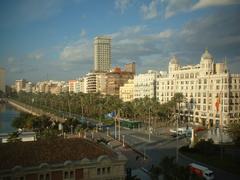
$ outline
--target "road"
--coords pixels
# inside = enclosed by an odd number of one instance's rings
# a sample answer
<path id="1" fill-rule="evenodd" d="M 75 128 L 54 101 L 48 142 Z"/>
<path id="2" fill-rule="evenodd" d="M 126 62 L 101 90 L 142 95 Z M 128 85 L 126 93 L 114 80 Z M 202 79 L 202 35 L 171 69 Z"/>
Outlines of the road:
<path id="1" fill-rule="evenodd" d="M 176 156 L 176 152 L 177 142 L 176 138 L 170 136 L 165 133 L 166 131 L 162 130 L 162 133 L 157 133 L 160 135 L 151 135 L 149 142 L 149 135 L 144 132 L 145 131 L 139 130 L 135 130 L 121 129 L 121 141 L 123 140 L 123 134 L 124 136 L 124 141 L 136 150 L 142 153 L 142 156 L 128 148 L 122 146 L 122 142 L 120 142 L 112 139 L 110 143 L 112 148 L 116 150 L 116 151 L 120 151 L 127 156 L 129 160 L 126 167 L 130 167 L 133 169 L 137 169 L 143 167 L 148 170 L 150 169 L 152 165 L 157 164 L 166 156 Z M 210 169 L 214 171 L 215 179 L 220 180 L 224 180 L 226 179 L 231 180 L 235 180 L 240 179 L 240 176 L 235 175 L 220 169 L 203 164 L 195 161 L 184 156 L 179 153 L 178 164 L 186 166 L 190 163 L 194 162 L 206 166 Z M 187 142 L 186 138 L 178 140 L 179 147 L 185 145 Z M 99 137 L 109 138 L 106 132 L 99 132 L 97 133 Z M 110 133 L 114 138 L 114 128 L 109 129 Z M 145 160 L 144 154 L 146 158 Z"/>

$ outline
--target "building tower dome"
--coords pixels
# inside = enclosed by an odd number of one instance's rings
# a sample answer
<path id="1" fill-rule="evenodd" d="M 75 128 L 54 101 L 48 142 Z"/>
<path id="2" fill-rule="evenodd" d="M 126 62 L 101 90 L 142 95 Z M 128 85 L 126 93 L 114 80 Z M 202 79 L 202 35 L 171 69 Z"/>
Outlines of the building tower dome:
<path id="1" fill-rule="evenodd" d="M 176 56 L 173 56 L 170 61 L 170 64 L 178 64 L 178 58 L 177 60 Z"/>
<path id="2" fill-rule="evenodd" d="M 174 55 L 170 60 L 169 65 L 169 73 L 170 73 L 179 69 L 180 66 L 178 60 Z"/>
<path id="3" fill-rule="evenodd" d="M 201 58 L 201 62 L 205 61 L 206 60 L 213 62 L 211 61 L 213 61 L 213 57 L 208 51 L 208 49 L 205 49 L 205 51 L 202 55 Z"/>
<path id="4" fill-rule="evenodd" d="M 202 53 L 200 64 L 201 64 L 202 74 L 209 74 L 213 73 L 214 69 L 213 65 L 214 67 L 213 57 L 208 51 L 208 50 L 207 48 L 203 54 Z"/>

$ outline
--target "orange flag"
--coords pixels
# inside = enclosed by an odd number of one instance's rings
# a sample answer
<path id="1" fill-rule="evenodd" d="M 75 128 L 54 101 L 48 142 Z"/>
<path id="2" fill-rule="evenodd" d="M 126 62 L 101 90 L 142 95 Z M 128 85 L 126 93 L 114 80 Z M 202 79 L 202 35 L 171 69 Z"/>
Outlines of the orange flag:
<path id="1" fill-rule="evenodd" d="M 217 112 L 219 112 L 220 100 L 220 96 L 218 96 L 216 100 L 215 105 Z"/>

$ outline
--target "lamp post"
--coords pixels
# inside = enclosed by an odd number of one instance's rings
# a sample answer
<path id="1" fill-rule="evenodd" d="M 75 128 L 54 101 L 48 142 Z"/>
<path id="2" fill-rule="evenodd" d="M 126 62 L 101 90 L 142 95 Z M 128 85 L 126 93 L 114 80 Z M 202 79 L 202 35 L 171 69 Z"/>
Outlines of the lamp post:
<path id="1" fill-rule="evenodd" d="M 71 134 L 73 134 L 73 125 L 71 124 L 70 126 L 71 130 Z"/>
<path id="2" fill-rule="evenodd" d="M 150 122 L 150 106 L 149 109 L 149 118 L 148 122 L 149 128 L 149 143 L 151 140 L 151 135 Z"/>
<path id="3" fill-rule="evenodd" d="M 93 141 L 94 138 L 94 131 L 91 131 L 91 135 Z"/>
<path id="4" fill-rule="evenodd" d="M 178 119 L 179 117 L 178 116 L 176 117 L 177 121 L 177 131 L 176 129 L 177 135 L 177 141 L 176 154 L 176 162 L 178 162 L 178 143 L 179 145 L 178 138 Z"/>
<path id="5" fill-rule="evenodd" d="M 144 160 L 146 160 L 146 155 L 145 146 L 144 149 Z"/>
<path id="6" fill-rule="evenodd" d="M 109 136 L 109 127 L 107 127 L 107 136 Z"/>
<path id="7" fill-rule="evenodd" d="M 122 146 L 125 147 L 125 135 L 122 135 L 123 139 L 123 141 Z"/>

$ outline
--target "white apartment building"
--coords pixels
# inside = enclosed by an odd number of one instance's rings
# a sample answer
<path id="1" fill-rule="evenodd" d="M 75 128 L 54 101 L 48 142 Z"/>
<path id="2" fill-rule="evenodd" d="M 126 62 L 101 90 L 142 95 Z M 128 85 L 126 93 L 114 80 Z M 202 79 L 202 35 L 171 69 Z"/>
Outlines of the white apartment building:
<path id="1" fill-rule="evenodd" d="M 0 91 L 5 92 L 5 70 L 6 69 L 0 68 Z"/>
<path id="2" fill-rule="evenodd" d="M 159 79 L 161 75 L 160 72 L 152 70 L 148 70 L 148 72 L 147 73 L 139 74 L 134 76 L 134 90 L 133 97 L 134 99 L 139 98 L 143 98 L 146 96 L 150 98 L 157 98 L 156 93 L 157 79 Z"/>
<path id="3" fill-rule="evenodd" d="M 102 73 L 98 72 L 99 73 L 93 72 L 86 74 L 87 80 L 87 93 L 98 93 L 98 92 L 102 94 L 106 94 L 106 73 Z"/>
<path id="4" fill-rule="evenodd" d="M 112 58 L 111 49 L 111 37 L 103 36 L 98 36 L 100 37 L 95 37 L 94 42 L 94 71 L 101 72 L 108 72 L 111 68 L 111 62 Z"/>
<path id="5" fill-rule="evenodd" d="M 231 74 L 228 70 L 226 61 L 222 63 L 215 63 L 212 55 L 206 50 L 201 57 L 200 64 L 181 66 L 175 56 L 169 61 L 169 68 L 167 77 L 159 78 L 159 99 L 160 103 L 165 103 L 173 97 L 175 93 L 182 93 L 186 98 L 185 103 L 182 103 L 180 111 L 180 115 L 183 120 L 196 122 L 206 126 L 214 126 L 225 125 L 234 121 L 239 121 L 240 113 L 240 74 Z M 217 109 L 217 105 L 219 102 L 218 111 Z"/>
<path id="6" fill-rule="evenodd" d="M 15 83 L 16 92 L 25 91 L 25 88 L 27 81 L 23 79 L 19 79 L 21 80 L 16 80 Z"/>
<path id="7" fill-rule="evenodd" d="M 87 77 L 84 77 L 80 78 L 76 80 L 69 80 L 68 82 L 68 86 L 69 90 L 67 91 L 74 93 L 78 93 L 82 92 L 83 93 L 87 93 Z"/>
<path id="8" fill-rule="evenodd" d="M 87 77 L 81 77 L 83 78 L 80 78 L 77 80 L 76 89 L 77 94 L 78 92 L 87 93 Z"/>
<path id="9" fill-rule="evenodd" d="M 25 91 L 29 93 L 32 92 L 32 88 L 33 88 L 32 82 L 27 82 L 25 87 Z"/>
<path id="10" fill-rule="evenodd" d="M 129 79 L 127 83 L 126 83 L 122 86 L 120 88 L 119 94 L 119 98 L 124 102 L 132 101 L 134 98 L 134 81 L 133 79 Z"/>

